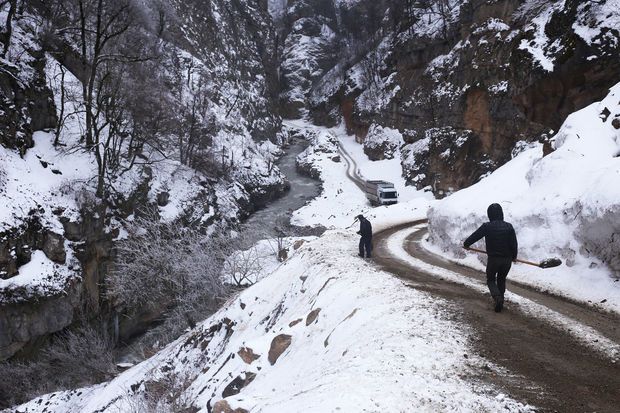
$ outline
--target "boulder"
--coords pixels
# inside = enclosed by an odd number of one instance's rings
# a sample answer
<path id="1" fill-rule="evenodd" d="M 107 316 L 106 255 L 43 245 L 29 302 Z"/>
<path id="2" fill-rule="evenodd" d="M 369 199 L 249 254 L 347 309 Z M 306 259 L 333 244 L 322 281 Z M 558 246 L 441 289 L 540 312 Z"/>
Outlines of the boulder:
<path id="1" fill-rule="evenodd" d="M 255 378 L 256 374 L 251 372 L 247 372 L 238 376 L 228 384 L 225 388 L 222 393 L 222 397 L 226 398 L 227 397 L 238 394 L 241 390 L 252 382 Z"/>
<path id="2" fill-rule="evenodd" d="M 170 194 L 167 192 L 163 191 L 159 193 L 158 193 L 156 198 L 158 206 L 163 207 L 164 207 L 169 204 Z"/>
<path id="3" fill-rule="evenodd" d="M 292 336 L 285 334 L 280 334 L 273 339 L 271 343 L 270 349 L 268 355 L 268 359 L 271 365 L 274 365 L 282 354 L 285 352 L 290 345 L 292 341 Z"/>
<path id="4" fill-rule="evenodd" d="M 66 261 L 66 252 L 64 246 L 64 241 L 65 241 L 63 236 L 50 231 L 49 231 L 44 234 L 42 249 L 46 256 L 48 258 L 52 261 L 59 264 L 64 264 Z"/>
<path id="5" fill-rule="evenodd" d="M 306 326 L 308 326 L 314 322 L 318 317 L 319 313 L 321 312 L 321 308 L 318 308 L 313 310 L 307 315 L 306 322 Z"/>
<path id="6" fill-rule="evenodd" d="M 393 159 L 400 148 L 404 143 L 403 137 L 398 130 L 393 129 L 374 124 L 369 129 L 364 141 L 364 152 L 372 161 L 387 159 Z"/>
<path id="7" fill-rule="evenodd" d="M 233 409 L 232 408 L 226 400 L 220 400 L 214 404 L 212 411 L 214 413 L 248 413 L 248 411 L 244 409 L 241 408 Z"/>
<path id="8" fill-rule="evenodd" d="M 261 356 L 256 354 L 255 354 L 253 350 L 251 348 L 247 347 L 242 347 L 237 353 L 243 361 L 247 364 L 251 364 Z"/>

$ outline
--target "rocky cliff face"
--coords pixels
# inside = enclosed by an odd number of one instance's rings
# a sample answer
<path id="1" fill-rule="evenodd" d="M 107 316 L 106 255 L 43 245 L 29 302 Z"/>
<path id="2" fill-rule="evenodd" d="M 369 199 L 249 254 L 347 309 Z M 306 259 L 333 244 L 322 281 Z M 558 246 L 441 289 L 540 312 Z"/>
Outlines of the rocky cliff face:
<path id="1" fill-rule="evenodd" d="M 312 73 L 325 73 L 314 85 L 305 102 L 315 122 L 333 125 L 344 119 L 349 130 L 363 140 L 372 124 L 400 130 L 405 142 L 402 147 L 403 173 L 409 182 L 420 188 L 431 187 L 438 196 L 465 187 L 509 160 L 521 141 L 545 141 L 551 130 L 557 130 L 566 115 L 601 98 L 616 81 L 620 63 L 618 59 L 618 16 L 614 1 L 592 2 L 565 1 L 543 2 L 534 0 L 523 2 L 511 0 L 461 2 L 453 0 L 426 2 L 385 1 L 375 2 L 361 0 L 357 2 L 338 2 L 335 31 L 338 35 L 332 44 L 340 44 L 337 63 L 322 64 Z M 326 55 L 336 50 L 325 47 L 321 54 Z M 347 24 L 347 16 L 353 16 L 355 24 Z"/>
<path id="2" fill-rule="evenodd" d="M 0 145 L 16 150 L 23 155 L 27 149 L 34 145 L 32 137 L 34 131 L 54 128 L 57 122 L 56 112 L 51 92 L 47 87 L 44 69 L 45 65 L 44 53 L 39 43 L 33 42 L 32 38 L 37 30 L 36 21 L 18 21 L 14 23 L 12 36 L 13 40 L 5 53 L 0 60 Z"/>
<path id="3" fill-rule="evenodd" d="M 87 316 L 114 317 L 102 288 L 113 256 L 114 243 L 122 234 L 124 220 L 145 207 L 156 210 L 164 220 L 178 220 L 180 226 L 199 221 L 204 225 L 236 225 L 256 208 L 285 191 L 288 183 L 272 162 L 279 145 L 278 87 L 275 34 L 268 11 L 267 1 L 224 0 L 208 2 L 171 0 L 160 4 L 165 15 L 165 30 L 158 44 L 161 62 L 148 77 L 162 80 L 162 90 L 144 90 L 143 99 L 157 98 L 157 104 L 170 113 L 189 112 L 200 102 L 207 110 L 202 120 L 208 125 L 200 130 L 209 146 L 190 167 L 177 161 L 176 145 L 159 147 L 169 159 L 108 177 L 116 189 L 106 200 L 95 199 L 91 185 L 97 173 L 96 163 L 90 152 L 80 149 L 79 115 L 65 118 L 60 139 L 61 145 L 51 145 L 55 135 L 44 131 L 56 129 L 61 102 L 59 83 L 60 69 L 64 69 L 66 114 L 84 107 L 79 99 L 84 75 L 80 56 L 69 37 L 55 36 L 49 29 L 50 10 L 55 3 L 34 1 L 14 16 L 10 51 L 0 62 L 0 196 L 4 209 L 0 214 L 0 360 L 10 357 L 45 336 L 70 326 L 77 313 L 87 310 Z M 120 325 L 119 336 L 128 338 L 145 327 L 139 321 Z M 144 9 L 138 21 L 145 32 L 153 32 L 151 9 Z M 206 160 L 208 151 L 217 162 L 217 172 Z"/>

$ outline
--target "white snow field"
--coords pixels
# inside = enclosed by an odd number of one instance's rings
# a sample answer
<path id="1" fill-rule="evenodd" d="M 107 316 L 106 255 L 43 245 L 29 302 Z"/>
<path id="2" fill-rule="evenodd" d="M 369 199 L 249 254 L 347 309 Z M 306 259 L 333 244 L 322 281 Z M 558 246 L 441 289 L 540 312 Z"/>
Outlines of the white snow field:
<path id="1" fill-rule="evenodd" d="M 486 220 L 486 210 L 489 203 L 498 202 L 503 206 L 506 220 L 515 226 L 519 243 L 519 257 L 536 262 L 549 257 L 560 257 L 564 262 L 563 266 L 544 270 L 521 264 L 515 266 L 508 277 L 531 285 L 620 313 L 620 178 L 620 131 L 611 124 L 616 119 L 620 123 L 620 84 L 614 87 L 603 101 L 591 105 L 569 116 L 554 138 L 555 151 L 543 158 L 541 145 L 534 145 L 478 183 L 433 205 L 429 212 L 430 248 L 441 254 L 448 254 L 472 266 L 482 267 L 481 256 L 464 253 L 461 246 L 465 238 Z"/>
<path id="2" fill-rule="evenodd" d="M 470 374 L 487 362 L 472 354 L 469 344 L 470 332 L 445 318 L 447 313 L 455 311 L 450 304 L 410 288 L 404 288 L 400 281 L 355 256 L 351 249 L 358 237 L 341 229 L 326 232 L 322 238 L 306 243 L 287 261 L 274 272 L 233 299 L 221 310 L 152 358 L 128 370 L 110 382 L 88 388 L 46 395 L 17 408 L 15 412 L 110 412 L 141 411 L 140 406 L 147 406 L 145 390 L 164 383 L 171 394 L 179 385 L 182 398 L 201 411 L 221 400 L 226 388 L 237 377 L 251 381 L 239 394 L 226 393 L 229 406 L 255 412 L 408 412 L 467 411 L 484 412 L 533 410 L 488 387 L 470 380 Z M 282 335 L 291 342 L 273 364 L 269 358 L 272 339 Z M 245 360 L 238 354 L 243 349 L 242 354 L 256 355 Z M 164 408 L 165 397 L 156 408 Z"/>

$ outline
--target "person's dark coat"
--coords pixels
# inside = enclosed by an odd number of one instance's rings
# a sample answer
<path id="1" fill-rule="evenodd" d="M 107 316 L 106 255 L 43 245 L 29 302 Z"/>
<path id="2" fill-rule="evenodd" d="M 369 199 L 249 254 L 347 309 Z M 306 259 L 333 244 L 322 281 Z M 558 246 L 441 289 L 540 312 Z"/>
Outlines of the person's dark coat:
<path id="1" fill-rule="evenodd" d="M 363 238 L 372 238 L 372 226 L 370 222 L 366 219 L 362 217 L 359 219 L 360 223 L 360 229 L 358 233 Z"/>
<path id="2" fill-rule="evenodd" d="M 372 246 L 372 226 L 370 222 L 361 215 L 357 217 L 360 222 L 360 229 L 357 234 L 361 235 L 359 246 L 359 256 L 369 258 L 371 258 Z"/>
<path id="3" fill-rule="evenodd" d="M 503 210 L 499 204 L 493 204 L 488 207 L 487 213 L 489 218 L 489 222 L 485 223 L 464 241 L 464 245 L 467 249 L 473 244 L 484 237 L 485 239 L 488 256 L 493 257 L 498 257 L 509 258 L 514 261 L 517 257 L 518 247 L 515 231 L 512 225 L 504 221 Z"/>

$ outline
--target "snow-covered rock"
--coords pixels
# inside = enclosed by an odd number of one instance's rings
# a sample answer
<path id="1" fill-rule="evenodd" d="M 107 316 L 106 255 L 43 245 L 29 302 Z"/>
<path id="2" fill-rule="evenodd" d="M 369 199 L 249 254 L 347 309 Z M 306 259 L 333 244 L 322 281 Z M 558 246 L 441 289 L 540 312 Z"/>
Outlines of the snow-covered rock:
<path id="1" fill-rule="evenodd" d="M 401 133 L 397 130 L 375 124 L 370 127 L 363 144 L 366 155 L 372 160 L 393 159 L 404 143 L 404 141 Z"/>
<path id="2" fill-rule="evenodd" d="M 327 130 L 313 129 L 304 129 L 305 136 L 309 142 L 309 146 L 297 157 L 296 164 L 298 171 L 315 179 L 320 179 L 321 173 L 320 167 L 318 161 L 324 159 L 326 154 L 333 162 L 340 162 L 338 150 L 338 141 L 335 135 Z"/>

